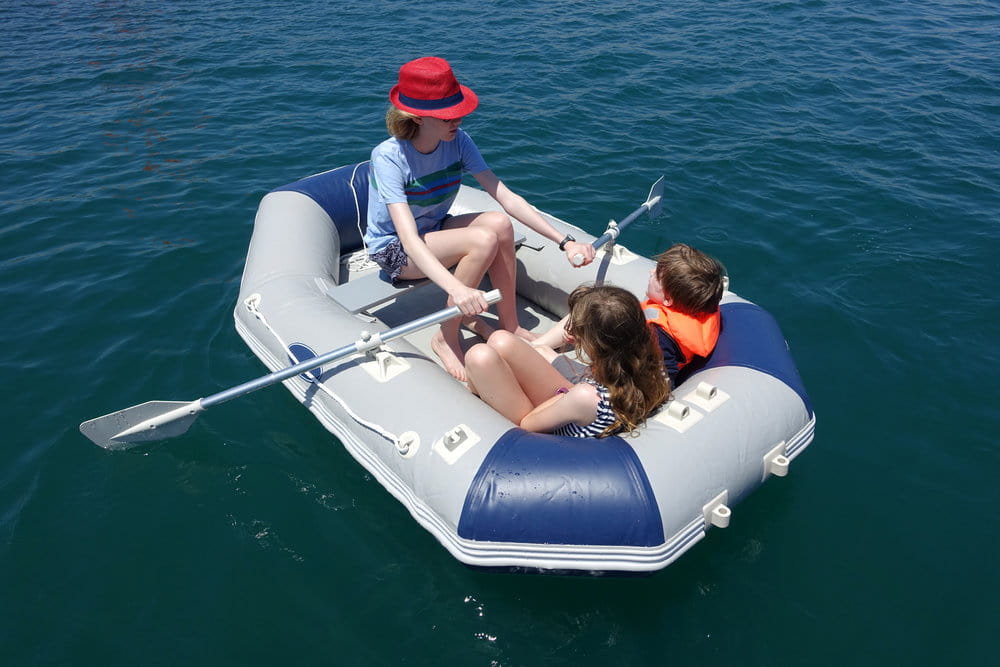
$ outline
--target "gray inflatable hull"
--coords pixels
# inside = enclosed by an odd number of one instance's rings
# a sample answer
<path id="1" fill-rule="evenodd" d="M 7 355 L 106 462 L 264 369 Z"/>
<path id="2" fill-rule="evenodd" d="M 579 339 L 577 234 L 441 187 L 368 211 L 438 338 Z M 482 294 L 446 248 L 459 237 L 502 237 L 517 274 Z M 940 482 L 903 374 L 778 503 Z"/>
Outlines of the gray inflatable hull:
<path id="1" fill-rule="evenodd" d="M 429 348 L 430 330 L 391 342 L 378 351 L 356 355 L 286 381 L 285 386 L 410 513 L 457 559 L 472 566 L 601 572 L 650 572 L 665 567 L 702 538 L 710 526 L 727 526 L 731 508 L 772 475 L 785 475 L 790 464 L 812 440 L 816 419 L 777 323 L 763 309 L 727 291 L 723 301 L 723 326 L 716 352 L 677 386 L 673 399 L 636 434 L 599 440 L 566 438 L 522 431 L 488 407 L 442 369 Z M 445 295 L 431 284 L 395 291 L 364 263 L 360 242 L 367 202 L 367 166 L 364 162 L 316 175 L 265 195 L 258 210 L 235 315 L 237 332 L 269 369 L 276 370 L 336 348 L 442 308 Z M 518 252 L 518 301 L 524 323 L 541 331 L 565 313 L 567 294 L 580 283 L 598 278 L 629 289 L 642 299 L 653 260 L 633 254 L 620 245 L 584 269 L 571 268 L 555 245 L 515 221 L 516 231 L 525 238 Z M 453 212 L 500 209 L 485 192 L 462 186 Z M 556 227 L 588 242 L 594 237 L 562 221 L 546 216 Z"/>

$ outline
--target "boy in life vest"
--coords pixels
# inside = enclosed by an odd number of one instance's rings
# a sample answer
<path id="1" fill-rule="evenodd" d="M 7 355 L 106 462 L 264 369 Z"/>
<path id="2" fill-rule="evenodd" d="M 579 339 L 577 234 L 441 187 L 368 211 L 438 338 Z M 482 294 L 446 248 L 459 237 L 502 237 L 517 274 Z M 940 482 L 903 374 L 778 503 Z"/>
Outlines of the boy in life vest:
<path id="1" fill-rule="evenodd" d="M 665 369 L 673 385 L 679 371 L 697 357 L 706 358 L 714 349 L 719 336 L 721 319 L 719 305 L 724 289 L 725 271 L 721 263 L 704 253 L 685 244 L 677 243 L 656 257 L 658 263 L 651 271 L 645 300 L 642 305 L 647 321 L 654 327 L 663 356 Z"/>
<path id="2" fill-rule="evenodd" d="M 651 270 L 645 300 L 641 303 L 647 320 L 655 333 L 664 360 L 664 368 L 673 386 L 680 370 L 698 357 L 707 357 L 714 349 L 719 335 L 721 320 L 719 305 L 724 289 L 725 271 L 721 263 L 704 253 L 685 244 L 677 243 L 656 257 L 658 264 Z M 574 341 L 565 331 L 565 318 L 531 343 L 547 358 L 555 364 L 558 356 L 554 349 Z"/>

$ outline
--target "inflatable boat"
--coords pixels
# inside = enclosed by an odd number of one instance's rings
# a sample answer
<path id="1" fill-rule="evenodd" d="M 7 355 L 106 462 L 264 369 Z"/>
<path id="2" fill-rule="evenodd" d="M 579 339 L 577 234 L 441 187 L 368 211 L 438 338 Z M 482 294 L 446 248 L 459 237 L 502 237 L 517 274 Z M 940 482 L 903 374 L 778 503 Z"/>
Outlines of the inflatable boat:
<path id="1" fill-rule="evenodd" d="M 350 341 L 376 339 L 368 348 L 288 379 L 283 384 L 395 498 L 460 562 L 477 567 L 590 572 L 652 572 L 667 566 L 704 537 L 711 526 L 728 526 L 732 507 L 772 476 L 782 476 L 813 438 L 815 415 L 781 332 L 771 314 L 726 289 L 722 304 L 722 328 L 716 351 L 703 363 L 685 369 L 671 400 L 635 433 L 601 439 L 578 439 L 525 432 L 498 414 L 445 371 L 430 348 L 432 326 L 381 344 L 379 333 L 405 325 L 445 306 L 445 294 L 431 282 L 390 284 L 367 258 L 362 242 L 368 197 L 368 163 L 359 163 L 314 175 L 268 193 L 259 204 L 234 317 L 239 336 L 272 372 L 315 358 Z M 652 261 L 616 243 L 600 251 L 591 266 L 574 269 L 554 244 L 515 220 L 518 272 L 516 297 L 522 325 L 540 332 L 566 314 L 568 292 L 583 282 L 603 281 L 625 287 L 643 299 Z M 451 213 L 501 209 L 487 193 L 463 185 Z M 542 213 L 558 229 L 588 243 L 595 238 L 583 230 Z M 480 341 L 469 331 L 463 344 Z"/>

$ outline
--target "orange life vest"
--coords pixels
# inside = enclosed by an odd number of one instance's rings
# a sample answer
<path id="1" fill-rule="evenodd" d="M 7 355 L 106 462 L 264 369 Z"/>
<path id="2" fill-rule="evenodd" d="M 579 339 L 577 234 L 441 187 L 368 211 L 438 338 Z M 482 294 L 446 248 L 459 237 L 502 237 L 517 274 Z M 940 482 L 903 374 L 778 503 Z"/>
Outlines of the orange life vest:
<path id="1" fill-rule="evenodd" d="M 646 300 L 642 304 L 647 321 L 663 329 L 678 345 L 685 360 L 677 365 L 679 369 L 691 361 L 694 356 L 707 357 L 715 347 L 720 331 L 721 317 L 718 310 L 711 314 L 696 316 L 686 314 L 657 302 Z"/>

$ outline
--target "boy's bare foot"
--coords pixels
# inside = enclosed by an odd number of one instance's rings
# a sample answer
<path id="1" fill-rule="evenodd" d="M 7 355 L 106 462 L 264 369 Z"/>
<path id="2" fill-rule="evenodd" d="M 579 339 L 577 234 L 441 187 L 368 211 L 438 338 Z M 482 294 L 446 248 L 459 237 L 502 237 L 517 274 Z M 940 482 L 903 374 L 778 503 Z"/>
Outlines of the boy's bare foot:
<path id="1" fill-rule="evenodd" d="M 455 347 L 452 347 L 445 339 L 440 329 L 432 338 L 431 343 L 433 351 L 438 355 L 447 371 L 458 380 L 463 382 L 467 380 L 467 376 L 465 370 L 463 361 L 464 357 L 464 353 L 456 340 Z"/>

